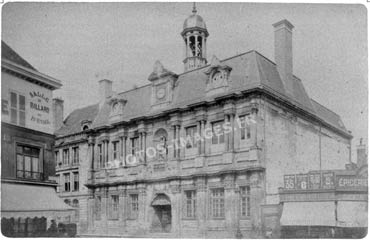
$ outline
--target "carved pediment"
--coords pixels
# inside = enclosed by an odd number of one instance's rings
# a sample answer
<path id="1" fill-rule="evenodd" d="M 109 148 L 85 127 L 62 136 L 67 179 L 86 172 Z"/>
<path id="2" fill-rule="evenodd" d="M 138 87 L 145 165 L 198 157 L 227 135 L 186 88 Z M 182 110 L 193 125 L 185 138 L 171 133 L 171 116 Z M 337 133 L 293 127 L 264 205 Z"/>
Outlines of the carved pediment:
<path id="1" fill-rule="evenodd" d="M 149 75 L 148 80 L 151 81 L 155 81 L 155 80 L 169 76 L 173 76 L 173 77 L 177 78 L 177 74 L 173 73 L 173 72 L 166 69 L 159 60 L 157 60 L 154 65 L 153 70 L 153 72 Z"/>
<path id="2" fill-rule="evenodd" d="M 205 71 L 205 73 L 208 77 L 206 81 L 206 90 L 207 92 L 213 90 L 211 89 L 225 88 L 229 86 L 229 78 L 232 68 L 225 64 L 221 63 L 219 59 L 215 56 L 213 56 L 210 67 Z"/>
<path id="3" fill-rule="evenodd" d="M 123 113 L 123 109 L 127 102 L 127 100 L 116 94 L 114 94 L 108 101 L 108 103 L 110 107 L 111 111 L 110 112 L 110 116 L 115 116 Z"/>
<path id="4" fill-rule="evenodd" d="M 177 84 L 178 75 L 168 70 L 163 66 L 161 62 L 157 60 L 154 65 L 153 70 L 148 79 L 152 82 L 152 88 L 151 103 L 153 107 L 159 108 L 167 106 L 172 101 L 173 97 L 173 90 Z"/>

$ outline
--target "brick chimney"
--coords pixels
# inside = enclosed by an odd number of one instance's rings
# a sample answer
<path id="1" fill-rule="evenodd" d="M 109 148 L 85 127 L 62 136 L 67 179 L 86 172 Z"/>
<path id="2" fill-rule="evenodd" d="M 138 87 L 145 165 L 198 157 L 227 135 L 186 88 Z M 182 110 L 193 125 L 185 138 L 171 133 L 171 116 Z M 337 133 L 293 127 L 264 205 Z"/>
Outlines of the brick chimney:
<path id="1" fill-rule="evenodd" d="M 54 131 L 55 131 L 59 129 L 63 126 L 64 114 L 64 100 L 63 100 L 59 98 L 53 98 L 52 101 L 53 119 L 54 127 Z"/>
<path id="2" fill-rule="evenodd" d="M 275 58 L 275 62 L 281 79 L 284 85 L 285 89 L 289 95 L 293 95 L 293 61 L 292 56 L 293 58 L 292 47 L 292 31 L 294 27 L 288 20 L 285 19 L 273 24 L 274 30 L 274 38 Z"/>
<path id="3" fill-rule="evenodd" d="M 357 165 L 359 168 L 363 166 L 368 164 L 368 161 L 366 149 L 366 144 L 363 144 L 363 140 L 361 137 L 360 142 L 360 143 L 357 147 Z"/>
<path id="4" fill-rule="evenodd" d="M 99 87 L 100 101 L 103 102 L 109 97 L 112 96 L 113 91 L 112 90 L 112 81 L 107 79 L 103 79 L 99 81 Z"/>

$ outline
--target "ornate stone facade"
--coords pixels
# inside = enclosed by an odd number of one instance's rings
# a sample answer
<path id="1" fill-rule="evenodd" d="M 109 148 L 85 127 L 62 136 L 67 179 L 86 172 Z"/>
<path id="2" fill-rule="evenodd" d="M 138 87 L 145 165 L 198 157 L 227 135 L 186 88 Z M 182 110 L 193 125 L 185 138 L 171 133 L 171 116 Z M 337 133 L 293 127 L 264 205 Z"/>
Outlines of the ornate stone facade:
<path id="1" fill-rule="evenodd" d="M 88 188 L 85 208 L 87 227 L 80 235 L 99 236 L 150 236 L 214 238 L 263 237 L 273 228 L 273 237 L 278 236 L 279 214 L 278 188 L 283 186 L 282 175 L 301 170 L 343 168 L 349 160 L 350 135 L 345 128 L 340 126 L 341 118 L 308 98 L 301 82 L 294 78 L 286 81 L 293 81 L 300 86 L 294 96 L 302 96 L 294 98 L 284 90 L 284 84 L 275 65 L 254 50 L 222 61 L 214 58 L 211 65 L 205 65 L 205 38 L 209 36 L 202 19 L 193 14 L 184 26 L 183 36 L 186 44 L 186 55 L 192 52 L 187 36 L 202 33 L 202 50 L 196 57 L 202 63 L 198 66 L 189 65 L 191 58 L 185 60 L 185 73 L 177 75 L 165 69 L 159 62 L 155 63 L 154 71 L 149 77 L 150 84 L 130 91 L 117 94 L 113 93 L 110 84 L 102 81 L 105 96 L 99 104 L 95 105 L 96 113 L 91 115 L 92 126 L 82 132 L 87 135 L 78 142 L 86 153 L 81 161 L 86 168 L 80 169 L 85 175 L 82 184 Z M 57 141 L 61 150 L 68 145 L 68 135 L 78 135 L 80 131 L 72 133 L 62 128 Z M 125 104 L 117 110 L 112 108 L 113 99 L 119 99 Z M 71 130 L 74 123 L 65 122 Z M 110 114 L 114 110 L 121 114 Z M 329 122 L 334 118 L 338 122 Z M 84 113 L 82 118 L 90 114 Z"/>

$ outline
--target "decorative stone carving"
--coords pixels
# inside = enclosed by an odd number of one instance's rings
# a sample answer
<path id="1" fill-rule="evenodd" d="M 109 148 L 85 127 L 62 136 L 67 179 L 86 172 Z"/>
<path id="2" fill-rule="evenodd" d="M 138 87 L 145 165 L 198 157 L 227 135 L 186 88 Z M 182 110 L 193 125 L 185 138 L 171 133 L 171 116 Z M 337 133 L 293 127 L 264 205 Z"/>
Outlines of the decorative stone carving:
<path id="1" fill-rule="evenodd" d="M 211 61 L 211 65 L 205 73 L 208 77 L 206 84 L 206 90 L 207 92 L 213 90 L 213 89 L 224 88 L 229 86 L 229 78 L 230 72 L 232 68 L 226 65 L 221 63 L 219 59 L 215 56 L 214 55 Z"/>
<path id="2" fill-rule="evenodd" d="M 206 178 L 204 177 L 199 177 L 198 179 L 197 177 L 196 184 L 197 191 L 203 192 L 206 191 Z"/>
<path id="3" fill-rule="evenodd" d="M 181 188 L 180 181 L 178 180 L 174 180 L 176 181 L 172 181 L 171 180 L 170 185 L 171 192 L 175 194 L 175 193 L 179 193 L 181 192 Z"/>
<path id="4" fill-rule="evenodd" d="M 223 182 L 224 187 L 226 190 L 229 189 L 233 189 L 235 188 L 235 184 L 234 175 L 230 174 L 226 175 L 225 176 Z"/>

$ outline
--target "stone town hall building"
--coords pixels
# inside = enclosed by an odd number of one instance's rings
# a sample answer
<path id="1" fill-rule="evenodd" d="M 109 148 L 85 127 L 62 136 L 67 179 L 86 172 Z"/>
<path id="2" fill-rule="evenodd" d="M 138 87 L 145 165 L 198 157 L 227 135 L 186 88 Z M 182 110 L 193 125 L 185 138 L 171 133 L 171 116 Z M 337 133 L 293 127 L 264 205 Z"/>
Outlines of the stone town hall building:
<path id="1" fill-rule="evenodd" d="M 117 93 L 112 90 L 112 81 L 104 79 L 99 82 L 101 97 L 100 102 L 74 111 L 65 119 L 62 127 L 58 130 L 56 143 L 57 171 L 60 181 L 60 195 L 69 203 L 75 202 L 80 210 L 77 218 L 80 235 L 121 236 L 156 236 L 216 238 L 221 237 L 265 237 L 268 232 L 279 237 L 279 220 L 280 214 L 278 188 L 283 187 L 283 175 L 314 170 L 343 169 L 350 161 L 350 144 L 352 136 L 346 129 L 338 115 L 312 99 L 307 95 L 301 79 L 293 74 L 292 45 L 293 25 L 286 19 L 273 24 L 275 35 L 275 63 L 254 50 L 222 60 L 213 57 L 210 63 L 207 62 L 206 49 L 209 35 L 205 22 L 195 9 L 185 21 L 181 35 L 185 45 L 184 73 L 176 74 L 165 68 L 160 62 L 156 62 L 148 84 L 125 92 Z M 146 150 L 148 154 L 139 154 Z"/>

